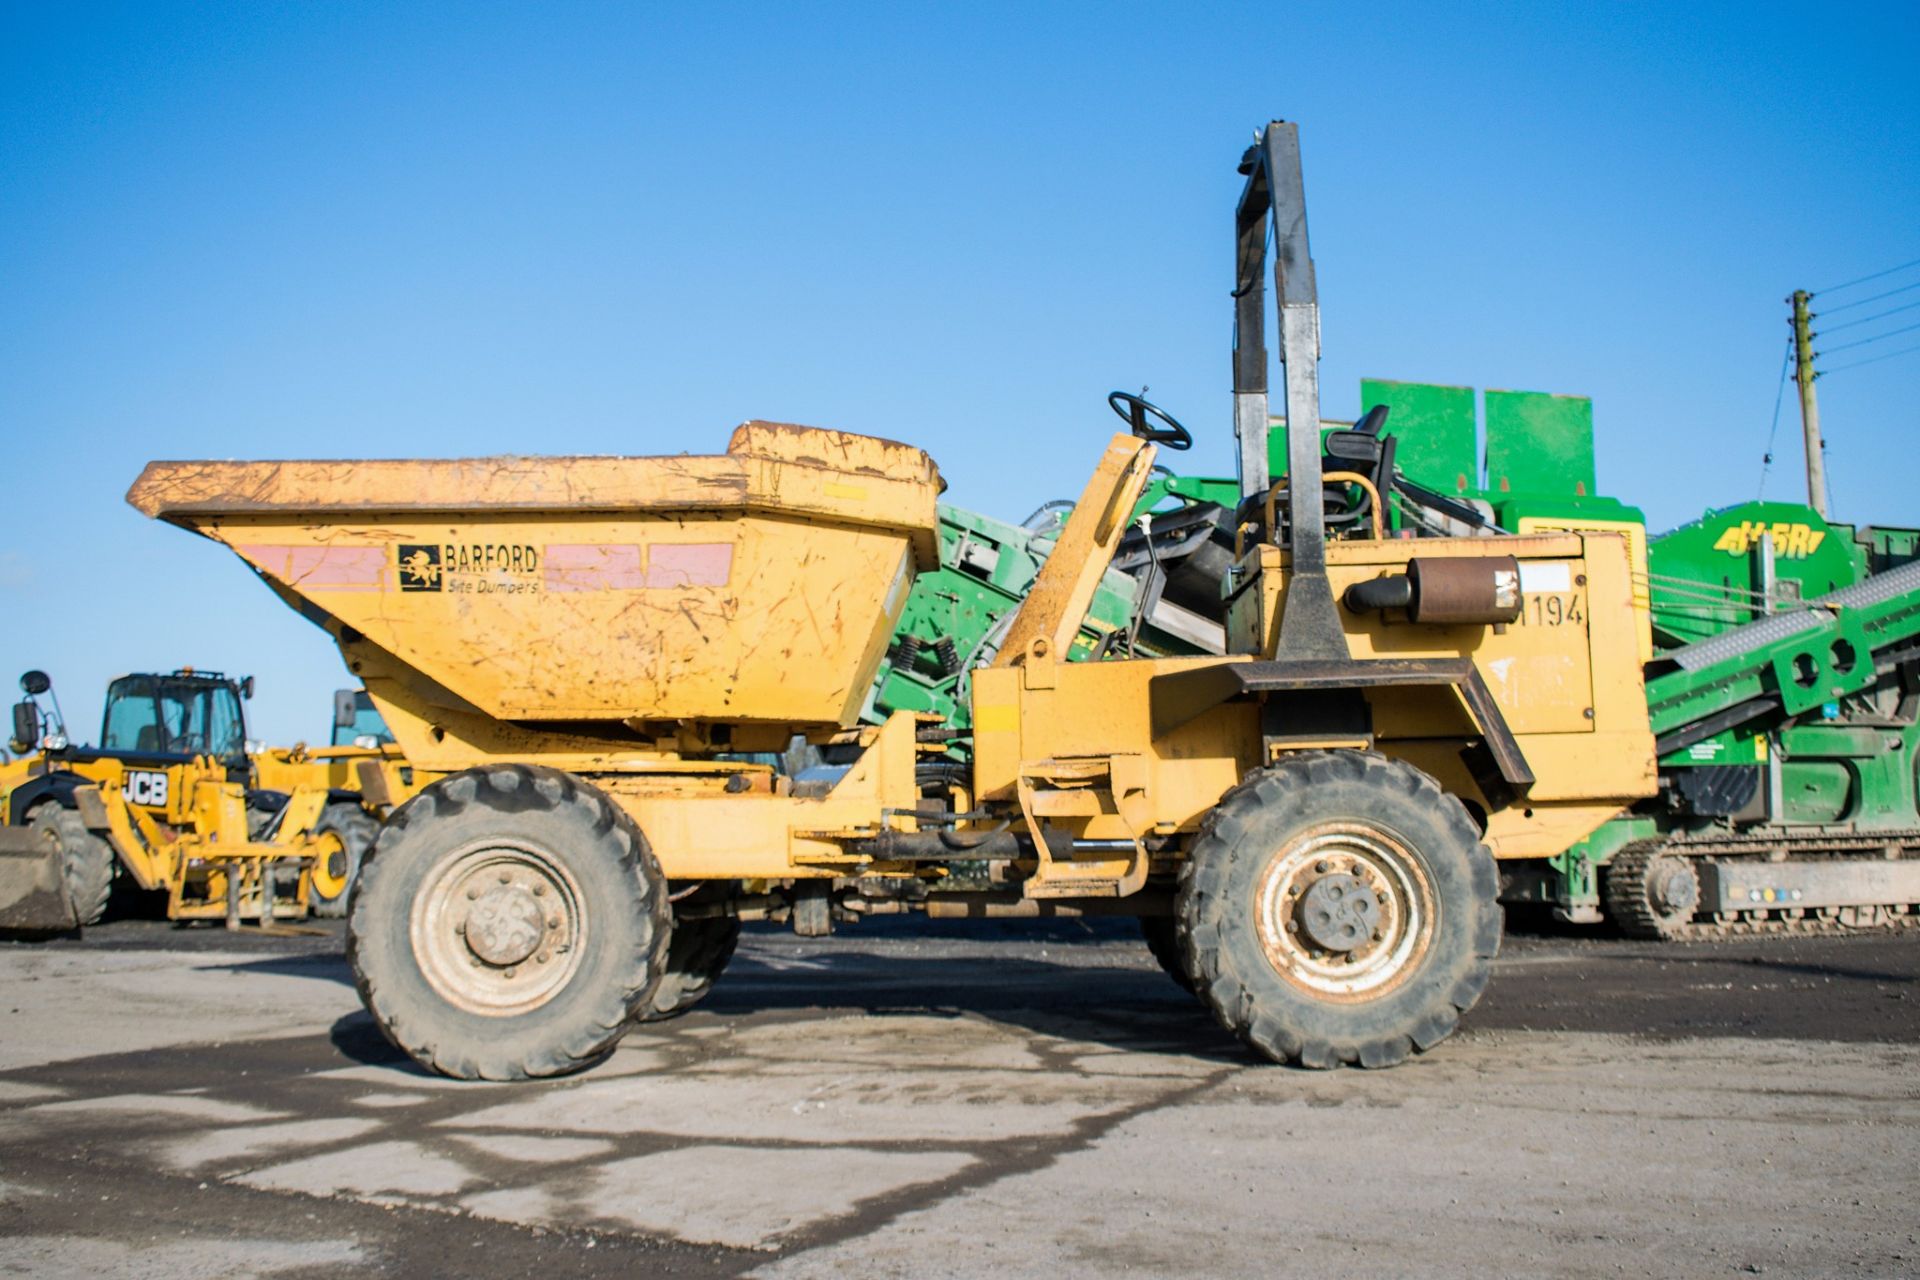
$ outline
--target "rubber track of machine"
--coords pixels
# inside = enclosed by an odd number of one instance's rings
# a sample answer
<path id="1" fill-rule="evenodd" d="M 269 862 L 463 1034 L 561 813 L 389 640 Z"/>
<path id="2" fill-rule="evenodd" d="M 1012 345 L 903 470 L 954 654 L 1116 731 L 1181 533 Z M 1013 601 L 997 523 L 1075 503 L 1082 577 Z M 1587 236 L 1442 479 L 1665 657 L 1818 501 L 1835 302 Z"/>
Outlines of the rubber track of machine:
<path id="1" fill-rule="evenodd" d="M 664 972 L 654 994 L 637 1016 L 637 1022 L 655 1022 L 670 1019 L 692 1008 L 709 993 L 735 952 L 742 928 L 736 919 L 708 919 L 675 923 Z"/>
<path id="2" fill-rule="evenodd" d="M 1422 771 L 1374 752 L 1344 750 L 1296 752 L 1269 766 L 1251 771 L 1209 812 L 1181 870 L 1175 921 L 1197 992 L 1223 1026 L 1276 1061 L 1320 1069 L 1346 1065 L 1377 1068 L 1395 1065 L 1443 1041 L 1483 994 L 1501 940 L 1502 916 L 1497 900 L 1497 867 L 1464 806 Z M 1227 898 L 1228 863 L 1239 853 L 1238 842 L 1262 822 L 1262 809 L 1282 802 L 1294 790 L 1355 782 L 1398 793 L 1433 815 L 1465 850 L 1472 919 L 1469 963 L 1435 1004 L 1401 1027 L 1341 1040 L 1300 1034 L 1269 1011 L 1258 1009 L 1255 993 L 1228 962 L 1229 950 L 1219 928 L 1222 911 L 1211 905 Z M 1226 910 L 1249 912 L 1247 903 L 1226 903 Z"/>
<path id="3" fill-rule="evenodd" d="M 391 814 L 361 867 L 359 889 L 352 897 L 346 954 L 361 998 L 387 1037 L 423 1065 L 453 1078 L 511 1080 L 563 1075 L 596 1063 L 612 1051 L 634 1017 L 651 999 L 664 969 L 670 940 L 670 918 L 665 879 L 641 830 L 629 815 L 597 789 L 563 771 L 543 766 L 511 764 L 476 767 L 443 779 L 423 790 Z M 608 986 L 606 1003 L 565 1044 L 543 1047 L 511 1060 L 480 1061 L 475 1056 L 431 1042 L 433 1028 L 401 1027 L 369 963 L 375 949 L 362 941 L 369 901 L 377 900 L 379 882 L 392 863 L 391 852 L 404 844 L 409 828 L 424 828 L 437 816 L 459 812 L 472 805 L 495 808 L 507 797 L 539 799 L 550 813 L 573 808 L 610 841 L 624 876 L 620 879 L 629 896 L 619 906 L 650 925 L 647 945 L 617 959 L 626 966 L 619 981 Z"/>
<path id="4" fill-rule="evenodd" d="M 55 801 L 36 806 L 29 816 L 29 824 L 37 828 L 52 830 L 62 850 L 62 868 L 67 890 L 79 923 L 84 926 L 97 923 L 106 915 L 117 858 L 111 846 L 85 826 L 77 811 L 65 808 Z"/>
<path id="5" fill-rule="evenodd" d="M 1648 875 L 1654 862 L 1661 856 L 1662 844 L 1658 841 L 1642 841 L 1625 846 L 1607 863 L 1604 888 L 1608 916 L 1627 936 L 1651 940 L 1676 941 L 1700 936 L 1704 931 L 1694 926 L 1691 921 L 1662 917 L 1654 909 L 1648 894 Z"/>

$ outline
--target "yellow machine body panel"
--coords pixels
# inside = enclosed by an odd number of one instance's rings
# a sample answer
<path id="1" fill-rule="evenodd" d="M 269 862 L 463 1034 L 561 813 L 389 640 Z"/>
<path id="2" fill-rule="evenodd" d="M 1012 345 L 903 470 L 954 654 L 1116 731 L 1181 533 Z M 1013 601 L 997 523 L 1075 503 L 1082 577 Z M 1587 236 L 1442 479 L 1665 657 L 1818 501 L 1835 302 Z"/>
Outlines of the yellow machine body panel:
<path id="1" fill-rule="evenodd" d="M 1389 686 L 1367 689 L 1372 739 L 1321 744 L 1372 747 L 1417 764 L 1458 795 L 1477 800 L 1495 856 L 1544 856 L 1560 851 L 1657 786 L 1636 642 L 1645 608 L 1635 593 L 1630 549 L 1619 535 L 1595 533 L 1501 538 L 1346 541 L 1327 544 L 1328 574 L 1336 598 L 1357 581 L 1405 572 L 1410 559 L 1512 556 L 1518 561 L 1521 609 L 1513 624 L 1411 625 L 1389 613 L 1341 611 L 1353 658 L 1470 658 L 1535 776 L 1523 802 L 1502 806 L 1485 798 L 1460 753 L 1480 732 L 1459 694 L 1451 688 Z M 1287 592 L 1287 556 L 1278 548 L 1260 545 L 1243 557 L 1238 577 L 1248 585 L 1229 603 L 1229 657 L 1058 664 L 1026 656 L 1022 667 L 974 673 L 975 784 L 983 800 L 1008 800 L 1062 772 L 1061 761 L 1123 760 L 1144 791 L 1133 817 L 1111 788 L 1074 832 L 1091 840 L 1191 831 L 1244 772 L 1265 762 L 1258 708 L 1252 701 L 1228 701 L 1165 731 L 1155 730 L 1155 682 L 1165 675 L 1274 656 Z M 1102 784 L 1081 780 L 1073 788 L 1103 791 Z"/>
<path id="2" fill-rule="evenodd" d="M 269 748 L 251 755 L 255 785 L 263 789 L 290 793 L 299 789 L 355 792 L 369 810 L 386 813 L 444 774 L 415 768 L 394 744 L 374 747 L 315 747 Z"/>
<path id="3" fill-rule="evenodd" d="M 1506 537 L 1331 542 L 1326 547 L 1329 579 L 1336 599 L 1357 582 L 1405 572 L 1410 559 L 1464 559 L 1511 556 L 1519 563 L 1520 612 L 1516 622 L 1496 625 L 1412 625 L 1392 611 L 1341 614 L 1353 657 L 1470 657 L 1536 777 L 1523 803 L 1500 809 L 1488 804 L 1487 842 L 1498 857 L 1545 856 L 1558 852 L 1658 786 L 1640 662 L 1640 638 L 1647 626 L 1645 595 L 1636 588 L 1632 547 L 1615 531 Z M 1420 766 L 1461 796 L 1478 791 L 1459 756 L 1459 744 L 1475 730 L 1459 698 L 1447 689 L 1369 690 L 1377 746 Z M 1272 653 L 1286 605 L 1286 555 L 1264 545 L 1249 553 L 1258 579 L 1229 604 L 1229 634 L 1241 637 L 1254 652 Z"/>
<path id="4" fill-rule="evenodd" d="M 1518 520 L 1516 532 L 1522 535 L 1562 532 L 1613 532 L 1626 539 L 1633 577 L 1633 603 L 1638 615 L 1638 642 L 1641 662 L 1650 661 L 1653 656 L 1651 599 L 1646 525 L 1636 521 L 1559 517 L 1523 516 Z"/>
<path id="5" fill-rule="evenodd" d="M 936 563 L 938 470 L 920 449 L 843 433 L 752 422 L 735 431 L 726 456 L 655 458 L 501 458 L 449 462 L 151 463 L 128 496 L 136 507 L 229 545 L 304 613 L 322 615 L 410 760 L 429 768 L 456 768 L 493 757 L 499 742 L 463 742 L 459 723 L 533 725 L 563 723 L 574 739 L 661 737 L 678 722 L 843 727 L 855 721 L 917 568 Z"/>

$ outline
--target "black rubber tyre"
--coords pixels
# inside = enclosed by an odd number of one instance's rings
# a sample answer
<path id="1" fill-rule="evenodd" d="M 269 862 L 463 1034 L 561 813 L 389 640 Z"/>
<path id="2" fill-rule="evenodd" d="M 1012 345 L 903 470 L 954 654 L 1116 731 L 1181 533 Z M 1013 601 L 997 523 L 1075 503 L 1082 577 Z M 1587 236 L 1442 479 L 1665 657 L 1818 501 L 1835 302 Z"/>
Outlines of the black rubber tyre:
<path id="1" fill-rule="evenodd" d="M 339 836 L 344 849 L 329 856 L 331 872 L 344 886 L 332 896 L 324 895 L 316 878 L 311 898 L 311 909 L 314 915 L 323 918 L 342 918 L 346 916 L 352 887 L 367 853 L 379 835 L 380 824 L 377 818 L 358 803 L 342 801 L 326 805 L 313 829 L 315 834 L 333 833 Z"/>
<path id="2" fill-rule="evenodd" d="M 1177 938 L 1194 988 L 1224 1026 L 1272 1060 L 1317 1068 L 1391 1066 L 1446 1039 L 1484 990 L 1502 934 L 1495 863 L 1463 805 L 1417 768 L 1375 753 L 1343 750 L 1298 753 L 1247 775 L 1211 812 L 1182 870 L 1176 905 Z M 1343 936 L 1340 921 L 1316 912 L 1331 896 L 1366 914 L 1361 933 Z"/>
<path id="3" fill-rule="evenodd" d="M 1180 948 L 1175 919 L 1165 916 L 1141 916 L 1138 921 L 1144 939 L 1150 952 L 1166 974 L 1183 990 L 1191 994 L 1196 994 L 1193 981 L 1186 971 L 1186 962 Z"/>
<path id="4" fill-rule="evenodd" d="M 54 803 L 41 803 L 28 815 L 28 823 L 35 828 L 52 831 L 61 849 L 66 887 L 80 925 L 97 924 L 105 915 L 118 863 L 117 857 L 111 845 L 84 825 L 78 812 Z"/>
<path id="5" fill-rule="evenodd" d="M 740 921 L 728 917 L 675 921 L 664 970 L 652 997 L 635 1017 L 640 1022 L 662 1021 L 680 1015 L 701 1001 L 711 990 L 735 952 L 741 931 Z"/>
<path id="6" fill-rule="evenodd" d="M 535 765 L 494 765 L 458 773 L 426 788 L 390 816 L 362 866 L 350 903 L 347 953 L 362 1000 L 389 1039 L 425 1067 L 458 1079 L 514 1080 L 559 1075 L 587 1067 L 610 1054 L 635 1014 L 649 1005 L 664 969 L 671 934 L 664 878 L 638 825 L 600 790 L 567 773 Z"/>

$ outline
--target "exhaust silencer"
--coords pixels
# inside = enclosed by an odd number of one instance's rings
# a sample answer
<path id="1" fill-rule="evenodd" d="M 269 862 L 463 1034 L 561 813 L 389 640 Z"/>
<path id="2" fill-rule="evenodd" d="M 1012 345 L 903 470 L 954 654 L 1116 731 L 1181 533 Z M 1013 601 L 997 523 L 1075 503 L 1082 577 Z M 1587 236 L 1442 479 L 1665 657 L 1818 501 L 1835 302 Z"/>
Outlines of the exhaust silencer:
<path id="1" fill-rule="evenodd" d="M 1407 572 L 1353 584 L 1344 594 L 1343 603 L 1350 612 L 1406 610 L 1411 623 L 1429 625 L 1478 625 L 1510 623 L 1518 619 L 1522 605 L 1517 558 L 1509 556 L 1464 558 L 1414 557 L 1408 564 Z"/>

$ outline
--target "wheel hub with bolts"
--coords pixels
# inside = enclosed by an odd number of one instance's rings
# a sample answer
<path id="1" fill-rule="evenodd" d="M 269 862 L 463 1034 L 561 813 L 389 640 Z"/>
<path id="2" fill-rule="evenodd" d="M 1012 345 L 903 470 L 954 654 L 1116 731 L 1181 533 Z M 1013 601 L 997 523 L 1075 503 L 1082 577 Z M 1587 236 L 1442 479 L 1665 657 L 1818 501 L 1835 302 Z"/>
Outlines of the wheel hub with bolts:
<path id="1" fill-rule="evenodd" d="M 545 914 L 528 887 L 512 883 L 510 875 L 502 873 L 501 884 L 477 897 L 468 913 L 461 931 L 469 948 L 484 962 L 500 967 L 517 966 L 538 951 L 546 932 Z"/>
<path id="2" fill-rule="evenodd" d="M 563 866 L 535 846 L 483 841 L 449 853 L 429 875 L 426 889 L 414 902 L 409 930 L 423 975 L 446 1000 L 473 1013 L 516 1015 L 540 1006 L 560 991 L 578 966 L 586 923 L 579 890 Z"/>
<path id="3" fill-rule="evenodd" d="M 1358 820 L 1322 824 L 1304 831 L 1273 856 L 1262 874 L 1257 899 L 1259 937 L 1268 962 L 1285 979 L 1322 997 L 1370 1000 L 1400 982 L 1427 953 L 1435 927 L 1435 897 L 1422 865 L 1405 842 L 1384 829 Z"/>
<path id="4" fill-rule="evenodd" d="M 1298 900 L 1295 916 L 1306 936 L 1316 945 L 1328 951 L 1344 953 L 1351 952 L 1372 939 L 1380 920 L 1381 906 L 1364 880 L 1351 872 L 1323 874 L 1313 881 Z"/>

